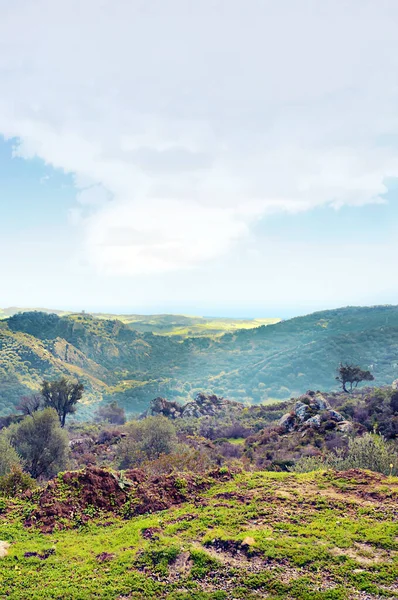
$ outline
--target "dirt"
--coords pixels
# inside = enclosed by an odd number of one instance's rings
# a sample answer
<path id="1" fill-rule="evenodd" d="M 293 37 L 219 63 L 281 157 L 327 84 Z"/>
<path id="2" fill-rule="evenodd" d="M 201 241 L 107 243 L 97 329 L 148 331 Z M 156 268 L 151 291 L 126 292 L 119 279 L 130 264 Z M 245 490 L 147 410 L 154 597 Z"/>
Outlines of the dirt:
<path id="1" fill-rule="evenodd" d="M 182 577 L 187 577 L 192 569 L 193 562 L 190 558 L 190 553 L 186 551 L 179 554 L 173 563 L 169 566 L 169 580 L 171 583 L 177 581 Z"/>
<path id="2" fill-rule="evenodd" d="M 379 563 L 383 563 L 390 562 L 398 552 L 392 551 L 387 551 L 367 543 L 359 543 L 355 542 L 353 547 L 349 548 L 343 549 L 337 547 L 331 550 L 331 553 L 336 556 L 347 556 L 362 565 L 373 565 Z"/>
<path id="3" fill-rule="evenodd" d="M 34 557 L 36 557 L 42 560 L 46 560 L 50 556 L 55 554 L 55 550 L 54 549 L 50 549 L 45 551 L 42 553 L 34 552 L 25 552 L 24 555 L 25 558 Z"/>
<path id="4" fill-rule="evenodd" d="M 225 481 L 231 478 L 231 474 L 213 470 L 203 476 L 193 474 L 152 476 L 140 469 L 125 471 L 122 478 L 121 473 L 95 467 L 87 467 L 84 471 L 66 472 L 48 483 L 46 487 L 30 495 L 29 499 L 36 502 L 36 508 L 25 522 L 26 526 L 38 526 L 43 533 L 50 533 L 57 529 L 80 526 L 94 518 L 112 514 L 129 518 L 138 515 L 161 511 L 190 500 L 195 501 L 201 491 L 205 490 L 218 481 Z"/>
<path id="5" fill-rule="evenodd" d="M 162 530 L 160 528 L 156 527 L 151 527 L 153 528 L 147 528 L 142 530 L 142 536 L 144 539 L 151 540 L 155 540 L 159 539 L 159 534 L 160 534 Z"/>
<path id="6" fill-rule="evenodd" d="M 100 563 L 106 562 L 112 560 L 115 556 L 115 554 L 111 553 L 103 552 L 97 555 L 96 556 L 96 560 Z"/>

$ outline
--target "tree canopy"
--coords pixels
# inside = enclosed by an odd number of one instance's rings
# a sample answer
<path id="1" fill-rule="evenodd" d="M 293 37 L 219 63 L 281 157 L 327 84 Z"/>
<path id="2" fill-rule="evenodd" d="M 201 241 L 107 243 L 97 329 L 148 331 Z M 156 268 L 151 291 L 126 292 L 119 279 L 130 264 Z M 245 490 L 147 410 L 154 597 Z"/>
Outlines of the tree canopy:
<path id="1" fill-rule="evenodd" d="M 61 427 L 64 427 L 67 414 L 71 414 L 75 412 L 77 403 L 82 397 L 84 390 L 83 384 L 64 378 L 51 382 L 44 380 L 41 387 L 41 393 L 44 399 L 44 406 L 54 408 L 58 415 L 60 421 Z"/>
<path id="2" fill-rule="evenodd" d="M 352 389 L 357 387 L 360 382 L 365 381 L 370 381 L 374 380 L 374 377 L 369 370 L 363 370 L 357 365 L 340 363 L 338 370 L 338 375 L 336 378 L 336 380 L 340 381 L 342 388 L 344 392 L 349 393 Z M 350 385 L 350 389 L 348 391 L 347 387 L 348 383 Z"/>

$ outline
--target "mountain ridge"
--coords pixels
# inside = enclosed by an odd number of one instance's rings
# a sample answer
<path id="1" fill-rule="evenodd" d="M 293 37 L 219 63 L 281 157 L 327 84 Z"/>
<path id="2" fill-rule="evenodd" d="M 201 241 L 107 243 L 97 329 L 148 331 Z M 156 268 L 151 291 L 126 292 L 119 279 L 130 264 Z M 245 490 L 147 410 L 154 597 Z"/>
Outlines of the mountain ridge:
<path id="1" fill-rule="evenodd" d="M 87 390 L 86 398 L 81 410 L 87 415 L 91 404 L 116 398 L 131 413 L 143 412 L 151 399 L 160 396 L 182 402 L 191 399 L 195 393 L 205 391 L 234 400 L 257 403 L 273 399 L 284 399 L 303 393 L 308 389 L 336 389 L 335 370 L 340 361 L 354 362 L 373 371 L 376 385 L 387 384 L 398 377 L 398 306 L 388 306 L 350 307 L 317 312 L 249 330 L 245 329 L 227 333 L 218 337 L 189 337 L 161 336 L 148 332 L 139 332 L 117 319 L 109 320 L 99 319 L 87 314 L 59 315 L 36 312 L 16 314 L 0 322 L 0 412 L 5 415 L 17 403 L 19 396 L 37 389 L 43 377 L 52 378 L 62 375 L 75 376 L 82 380 Z"/>

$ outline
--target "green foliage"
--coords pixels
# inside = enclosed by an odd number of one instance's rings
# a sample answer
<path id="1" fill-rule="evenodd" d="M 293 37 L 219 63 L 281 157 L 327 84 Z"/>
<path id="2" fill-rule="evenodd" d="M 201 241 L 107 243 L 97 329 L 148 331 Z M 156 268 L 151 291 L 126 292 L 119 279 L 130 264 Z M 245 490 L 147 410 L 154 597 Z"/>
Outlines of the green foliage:
<path id="1" fill-rule="evenodd" d="M 132 422 L 128 425 L 127 432 L 127 436 L 120 445 L 119 450 L 119 458 L 121 468 L 126 468 L 140 464 L 145 460 L 152 460 L 157 459 L 162 455 L 167 455 L 171 453 L 175 447 L 177 442 L 176 430 L 172 422 L 164 417 L 149 417 L 139 422 Z"/>
<path id="2" fill-rule="evenodd" d="M 15 450 L 7 438 L 4 434 L 0 435 L 0 476 L 4 476 L 11 471 L 13 467 L 17 467 L 21 465 L 20 458 Z"/>
<path id="3" fill-rule="evenodd" d="M 398 473 L 398 455 L 395 448 L 391 442 L 387 442 L 381 435 L 367 433 L 360 437 L 355 437 L 349 440 L 349 444 L 347 456 L 342 462 L 343 468 L 350 468 L 367 469 L 387 475 L 393 473 Z M 336 464 L 339 464 L 337 459 Z"/>
<path id="4" fill-rule="evenodd" d="M 5 433 L 22 460 L 25 468 L 34 478 L 43 477 L 50 477 L 66 467 L 68 459 L 68 436 L 61 428 L 56 411 L 51 408 L 47 408 L 42 411 L 35 412 L 32 416 L 28 416 L 19 424 L 11 425 Z"/>
<path id="5" fill-rule="evenodd" d="M 341 362 L 361 365 L 364 371 L 371 371 L 379 385 L 387 384 L 398 377 L 398 306 L 379 306 L 370 308 L 352 307 L 318 313 L 248 330 L 238 330 L 219 337 L 189 337 L 183 340 L 176 336 L 155 335 L 147 331 L 140 332 L 116 319 L 106 320 L 82 314 L 59 317 L 36 312 L 18 316 L 0 322 L 0 413 L 8 413 L 11 406 L 17 404 L 20 395 L 28 395 L 39 388 L 41 380 L 65 377 L 78 379 L 86 386 L 85 402 L 79 402 L 78 416 L 93 415 L 87 401 L 116 401 L 130 414 L 143 412 L 151 399 L 161 395 L 171 400 L 185 401 L 204 391 L 237 400 L 257 403 L 299 395 L 309 389 L 332 389 L 336 384 L 334 373 L 336 364 Z"/>
<path id="6" fill-rule="evenodd" d="M 76 405 L 82 397 L 84 391 L 84 387 L 81 383 L 68 380 L 68 379 L 64 377 L 58 380 L 50 382 L 45 380 L 42 382 L 41 393 L 44 399 L 44 406 L 53 408 L 57 413 L 60 421 L 61 427 L 64 427 L 67 414 L 73 414 L 76 410 Z"/>
<path id="7" fill-rule="evenodd" d="M 301 473 L 328 468 L 332 468 L 339 471 L 344 471 L 350 469 L 365 469 L 389 475 L 398 473 L 398 455 L 395 446 L 390 442 L 384 439 L 381 435 L 367 433 L 362 436 L 349 439 L 347 451 L 339 449 L 324 456 L 310 457 L 303 456 L 289 470 Z"/>
<path id="8" fill-rule="evenodd" d="M 355 389 L 361 381 L 374 381 L 374 376 L 367 370 L 362 370 L 359 366 L 346 363 L 346 364 L 340 363 L 336 380 L 340 381 L 342 388 L 344 392 L 348 393 L 347 384 L 351 385 L 350 386 L 350 390 L 351 392 L 354 385 Z"/>
<path id="9" fill-rule="evenodd" d="M 57 531 L 55 535 L 40 532 L 40 525 L 27 528 L 22 524 L 32 506 L 32 501 L 7 502 L 7 510 L 0 514 L 0 539 L 11 542 L 7 555 L 0 559 L 0 596 L 14 600 L 46 600 L 50 599 L 109 600 L 126 597 L 136 600 L 210 600 L 231 598 L 253 600 L 264 596 L 273 600 L 348 600 L 365 596 L 395 598 L 398 575 L 396 505 L 398 480 L 392 477 L 385 486 L 366 473 L 354 474 L 289 474 L 255 472 L 239 474 L 234 480 L 219 483 L 206 492 L 197 491 L 196 501 L 151 514 L 135 516 L 126 520 L 92 517 L 90 524 L 74 529 Z M 348 495 L 342 487 L 343 483 L 350 488 Z"/>
<path id="10" fill-rule="evenodd" d="M 37 484 L 33 478 L 28 474 L 23 472 L 19 465 L 13 465 L 11 469 L 7 474 L 0 476 L 0 493 L 7 497 L 15 498 L 22 493 L 35 488 Z"/>

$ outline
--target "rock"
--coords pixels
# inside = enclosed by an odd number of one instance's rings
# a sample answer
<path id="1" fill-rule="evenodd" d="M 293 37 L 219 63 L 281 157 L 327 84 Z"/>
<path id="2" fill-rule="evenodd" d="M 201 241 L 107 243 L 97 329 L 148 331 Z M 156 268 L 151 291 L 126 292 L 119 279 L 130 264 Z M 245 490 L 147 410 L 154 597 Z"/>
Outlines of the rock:
<path id="1" fill-rule="evenodd" d="M 279 422 L 279 426 L 283 427 L 284 428 L 286 432 L 290 432 L 294 429 L 295 425 L 295 417 L 290 413 L 286 413 L 288 414 L 283 415 Z"/>
<path id="2" fill-rule="evenodd" d="M 218 416 L 232 410 L 237 411 L 243 410 L 244 406 L 243 404 L 218 397 L 215 395 L 208 395 L 201 393 L 196 396 L 194 400 L 184 405 L 180 405 L 176 402 L 170 402 L 163 398 L 159 397 L 151 401 L 148 410 L 139 417 L 144 418 L 148 416 L 155 416 L 160 415 L 171 419 L 184 418 L 198 418 L 206 416 Z"/>
<path id="3" fill-rule="evenodd" d="M 392 389 L 394 390 L 398 390 L 398 379 L 397 379 L 393 381 L 392 385 Z"/>
<path id="4" fill-rule="evenodd" d="M 329 412 L 330 418 L 338 422 L 342 422 L 345 421 L 345 418 L 338 412 L 332 409 L 330 409 Z"/>
<path id="5" fill-rule="evenodd" d="M 337 429 L 338 430 L 345 433 L 350 433 L 353 429 L 353 425 L 351 422 L 347 421 L 341 421 L 343 422 L 339 422 L 336 427 Z"/>
<path id="6" fill-rule="evenodd" d="M 310 416 L 311 412 L 311 410 L 309 406 L 300 401 L 297 401 L 294 407 L 294 412 L 298 419 L 303 422 L 304 421 Z"/>
<path id="7" fill-rule="evenodd" d="M 321 418 L 319 414 L 317 414 L 310 418 L 306 421 L 306 424 L 317 428 L 320 427 L 321 423 Z"/>
<path id="8" fill-rule="evenodd" d="M 330 404 L 329 403 L 322 395 L 323 394 L 316 394 L 316 395 L 311 404 L 311 406 L 312 406 L 318 410 L 330 410 L 331 408 Z"/>

